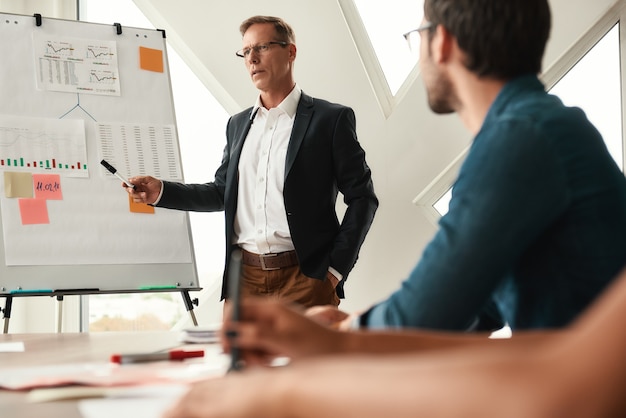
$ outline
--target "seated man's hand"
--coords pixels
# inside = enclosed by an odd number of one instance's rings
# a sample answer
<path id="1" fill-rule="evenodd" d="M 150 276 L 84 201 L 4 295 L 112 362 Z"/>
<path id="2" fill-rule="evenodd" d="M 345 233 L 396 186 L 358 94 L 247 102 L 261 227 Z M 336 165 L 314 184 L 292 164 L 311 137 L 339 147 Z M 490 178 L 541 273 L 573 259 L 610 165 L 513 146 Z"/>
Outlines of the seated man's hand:
<path id="1" fill-rule="evenodd" d="M 323 325 L 328 326 L 332 328 L 338 329 L 341 322 L 347 319 L 349 315 L 332 305 L 323 305 L 319 306 L 316 306 L 309 308 L 305 311 L 305 315 L 311 319 Z"/>
<path id="2" fill-rule="evenodd" d="M 284 356 L 294 359 L 325 354 L 338 353 L 343 342 L 343 333 L 337 332 L 310 319 L 297 310 L 276 300 L 261 298 L 247 298 L 241 301 L 240 321 L 234 323 L 229 319 L 230 315 L 226 315 L 222 329 L 221 340 L 225 352 L 230 352 L 230 346 L 237 346 L 240 350 L 242 359 L 247 364 L 269 364 L 274 357 Z"/>

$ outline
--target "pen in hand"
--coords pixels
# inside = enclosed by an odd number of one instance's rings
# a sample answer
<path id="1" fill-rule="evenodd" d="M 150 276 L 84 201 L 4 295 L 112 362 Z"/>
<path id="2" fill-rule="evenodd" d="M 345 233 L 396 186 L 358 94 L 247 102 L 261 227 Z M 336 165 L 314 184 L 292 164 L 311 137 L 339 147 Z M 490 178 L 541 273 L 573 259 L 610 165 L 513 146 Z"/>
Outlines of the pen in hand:
<path id="1" fill-rule="evenodd" d="M 242 264 L 242 257 L 241 250 L 235 249 L 231 254 L 228 270 L 228 278 L 229 300 L 232 305 L 231 308 L 231 320 L 236 323 L 240 318 L 240 303 L 241 295 L 240 293 Z M 229 368 L 229 372 L 241 370 L 242 366 L 240 349 L 234 344 L 230 347 L 231 363 Z"/>
<path id="2" fill-rule="evenodd" d="M 103 160 L 105 159 L 101 160 L 101 165 L 103 165 L 110 173 L 114 175 L 129 187 L 133 189 L 136 189 L 135 185 L 131 183 L 117 172 L 117 169 L 110 164 L 105 160 Z"/>

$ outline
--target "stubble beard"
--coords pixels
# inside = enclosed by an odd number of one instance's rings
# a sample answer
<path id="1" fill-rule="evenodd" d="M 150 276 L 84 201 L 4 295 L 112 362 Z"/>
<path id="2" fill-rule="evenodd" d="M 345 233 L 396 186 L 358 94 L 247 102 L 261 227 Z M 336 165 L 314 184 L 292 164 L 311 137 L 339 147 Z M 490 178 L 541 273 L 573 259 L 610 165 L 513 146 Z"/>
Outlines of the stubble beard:
<path id="1" fill-rule="evenodd" d="M 427 89 L 428 103 L 431 110 L 437 114 L 447 114 L 454 113 L 456 110 L 454 104 L 458 101 L 454 92 L 454 89 L 449 79 L 445 75 L 438 74 Z"/>

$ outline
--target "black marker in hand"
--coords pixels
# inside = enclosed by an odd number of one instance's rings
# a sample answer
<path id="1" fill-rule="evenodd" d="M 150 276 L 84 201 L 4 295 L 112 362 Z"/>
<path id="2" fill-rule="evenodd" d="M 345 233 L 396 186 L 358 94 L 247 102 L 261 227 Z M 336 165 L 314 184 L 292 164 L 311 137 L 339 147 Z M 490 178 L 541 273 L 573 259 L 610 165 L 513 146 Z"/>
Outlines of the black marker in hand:
<path id="1" fill-rule="evenodd" d="M 117 173 L 117 170 L 110 164 L 105 160 L 103 160 L 105 159 L 101 160 L 101 165 L 103 165 L 109 172 L 117 177 L 129 187 L 135 190 L 135 186 L 126 179 Z"/>

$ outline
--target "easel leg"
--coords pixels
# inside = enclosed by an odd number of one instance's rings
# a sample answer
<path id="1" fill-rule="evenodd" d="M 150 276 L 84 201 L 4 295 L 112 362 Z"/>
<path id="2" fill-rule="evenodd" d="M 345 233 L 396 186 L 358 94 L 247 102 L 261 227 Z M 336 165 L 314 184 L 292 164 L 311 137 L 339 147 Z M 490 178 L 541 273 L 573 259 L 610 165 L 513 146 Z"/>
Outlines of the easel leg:
<path id="1" fill-rule="evenodd" d="M 56 297 L 58 302 L 57 307 L 57 328 L 56 332 L 61 334 L 62 330 L 62 325 L 63 305 L 63 295 L 57 295 Z"/>
<path id="2" fill-rule="evenodd" d="M 6 299 L 5 303 L 5 307 L 3 311 L 4 325 L 3 333 L 6 334 L 8 333 L 9 323 L 11 313 L 12 305 L 12 296 L 7 296 Z"/>
<path id="3" fill-rule="evenodd" d="M 194 326 L 198 326 L 198 325 L 193 309 L 193 305 L 195 301 L 196 306 L 198 302 L 196 298 L 192 301 L 187 290 L 184 290 L 180 292 L 182 296 L 185 304 L 186 309 L 189 313 L 193 322 Z"/>

